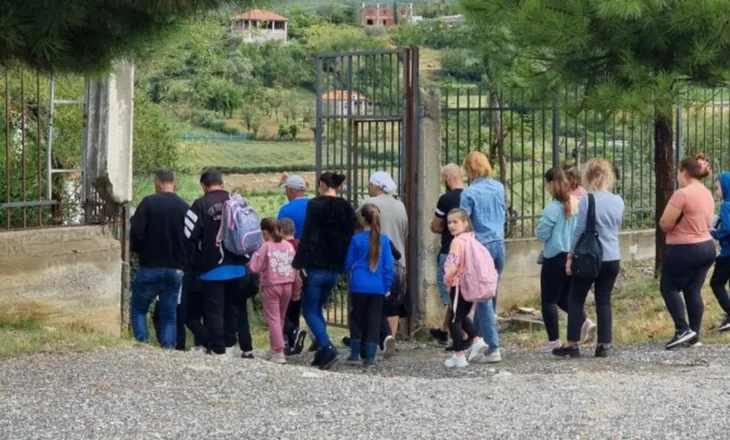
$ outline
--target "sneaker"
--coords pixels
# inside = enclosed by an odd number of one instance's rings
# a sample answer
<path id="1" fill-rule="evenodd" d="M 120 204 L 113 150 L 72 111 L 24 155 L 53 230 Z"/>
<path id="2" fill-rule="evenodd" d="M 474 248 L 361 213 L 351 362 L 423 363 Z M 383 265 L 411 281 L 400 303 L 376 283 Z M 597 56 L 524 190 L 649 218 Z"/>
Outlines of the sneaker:
<path id="1" fill-rule="evenodd" d="M 319 350 L 319 346 L 315 340 L 313 338 L 312 341 L 308 349 L 308 352 L 316 352 Z"/>
<path id="2" fill-rule="evenodd" d="M 670 350 L 690 341 L 697 336 L 695 332 L 688 329 L 681 332 L 676 332 L 674 336 L 665 346 L 666 350 Z"/>
<path id="3" fill-rule="evenodd" d="M 605 358 L 609 357 L 611 350 L 611 348 L 609 344 L 597 344 L 594 356 L 598 358 Z"/>
<path id="4" fill-rule="evenodd" d="M 294 346 L 291 351 L 292 354 L 297 355 L 301 354 L 304 349 L 304 345 L 306 338 L 308 334 L 306 330 L 297 330 Z"/>
<path id="5" fill-rule="evenodd" d="M 566 357 L 575 358 L 580 357 L 580 350 L 577 345 L 571 346 L 564 346 L 564 345 L 560 347 L 553 350 L 552 354 L 559 357 Z"/>
<path id="6" fill-rule="evenodd" d="M 583 324 L 581 330 L 581 339 L 580 344 L 585 345 L 590 343 L 595 340 L 597 329 L 597 325 L 589 319 L 586 319 Z"/>
<path id="7" fill-rule="evenodd" d="M 465 355 L 458 356 L 455 352 L 453 355 L 444 362 L 445 368 L 463 368 L 468 366 L 469 364 L 467 360 Z"/>
<path id="8" fill-rule="evenodd" d="M 562 345 L 559 339 L 554 341 L 550 341 L 540 347 L 539 352 L 547 353 L 551 353 L 554 349 L 560 348 Z"/>
<path id="9" fill-rule="evenodd" d="M 286 364 L 286 362 L 285 357 L 283 352 L 278 352 L 280 353 L 273 353 L 271 357 L 271 361 L 277 364 Z"/>
<path id="10" fill-rule="evenodd" d="M 243 352 L 241 356 L 242 359 L 254 359 L 254 356 L 253 351 L 245 351 L 247 352 Z"/>
<path id="11" fill-rule="evenodd" d="M 346 336 L 344 336 L 341 341 L 344 346 L 346 347 L 350 347 L 350 337 Z"/>
<path id="12" fill-rule="evenodd" d="M 356 358 L 351 357 L 347 357 L 345 360 L 345 364 L 348 365 L 355 366 L 359 366 L 363 365 L 364 361 L 361 357 L 357 356 Z"/>
<path id="13" fill-rule="evenodd" d="M 719 331 L 722 332 L 730 331 L 730 316 L 726 315 L 719 328 Z"/>
<path id="14" fill-rule="evenodd" d="M 689 348 L 698 348 L 703 346 L 702 342 L 700 341 L 699 336 L 695 336 L 695 337 L 688 341 L 688 343 L 687 343 Z"/>
<path id="15" fill-rule="evenodd" d="M 467 361 L 472 363 L 476 359 L 481 358 L 486 355 L 489 347 L 484 341 L 484 340 L 480 338 L 475 342 L 474 342 L 470 348 L 466 353 Z"/>
<path id="16" fill-rule="evenodd" d="M 322 370 L 328 370 L 337 362 L 338 358 L 338 351 L 334 347 L 330 345 L 327 349 L 322 349 L 322 355 L 321 355 L 319 368 Z"/>
<path id="17" fill-rule="evenodd" d="M 488 353 L 483 357 L 481 362 L 484 363 L 491 364 L 495 363 L 499 363 L 502 361 L 501 352 L 498 347 L 497 349 L 496 349 L 490 353 Z"/>
<path id="18" fill-rule="evenodd" d="M 203 346 L 194 346 L 188 351 L 192 354 L 197 355 L 203 355 L 206 353 L 207 349 Z"/>
<path id="19" fill-rule="evenodd" d="M 437 341 L 440 345 L 445 346 L 448 344 L 448 332 L 446 332 L 442 330 L 437 328 L 429 329 L 429 333 L 431 337 Z"/>
<path id="20" fill-rule="evenodd" d="M 392 336 L 387 336 L 384 341 L 383 355 L 384 359 L 389 359 L 395 355 L 396 347 L 396 339 Z"/>
<path id="21" fill-rule="evenodd" d="M 234 352 L 234 348 L 233 346 L 231 347 L 227 347 L 225 350 L 225 355 L 230 358 L 233 358 Z"/>

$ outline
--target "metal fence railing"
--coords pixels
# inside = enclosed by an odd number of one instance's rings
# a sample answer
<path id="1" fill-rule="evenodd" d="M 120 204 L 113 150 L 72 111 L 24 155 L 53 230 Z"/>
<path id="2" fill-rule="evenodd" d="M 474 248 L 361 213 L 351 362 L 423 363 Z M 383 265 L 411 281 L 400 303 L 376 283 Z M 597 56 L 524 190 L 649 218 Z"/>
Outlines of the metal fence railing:
<path id="1" fill-rule="evenodd" d="M 442 163 L 454 162 L 460 164 L 468 152 L 475 150 L 485 152 L 495 168 L 496 175 L 505 185 L 508 209 L 507 237 L 532 237 L 542 209 L 550 198 L 544 186 L 544 173 L 552 166 L 566 160 L 582 164 L 589 158 L 602 157 L 612 161 L 617 171 L 616 191 L 626 202 L 625 229 L 651 228 L 654 224 L 655 193 L 653 127 L 650 115 L 616 111 L 608 117 L 586 109 L 578 90 L 565 92 L 555 99 L 547 101 L 533 98 L 527 90 L 519 90 L 496 94 L 479 87 L 442 89 Z M 728 149 L 730 142 L 730 95 L 728 91 L 712 90 L 689 93 L 675 109 L 675 143 L 677 157 L 703 150 L 708 155 L 716 172 L 729 167 L 730 157 Z"/>

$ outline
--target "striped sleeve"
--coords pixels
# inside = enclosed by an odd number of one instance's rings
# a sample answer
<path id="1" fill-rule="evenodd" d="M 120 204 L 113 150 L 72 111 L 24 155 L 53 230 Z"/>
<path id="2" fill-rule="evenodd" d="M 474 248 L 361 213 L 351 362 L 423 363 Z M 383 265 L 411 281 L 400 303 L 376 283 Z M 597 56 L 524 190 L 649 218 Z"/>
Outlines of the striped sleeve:
<path id="1" fill-rule="evenodd" d="M 196 201 L 186 213 L 184 220 L 184 231 L 186 238 L 194 242 L 199 241 L 200 233 L 201 229 L 199 213 L 197 212 L 199 208 L 199 205 Z"/>

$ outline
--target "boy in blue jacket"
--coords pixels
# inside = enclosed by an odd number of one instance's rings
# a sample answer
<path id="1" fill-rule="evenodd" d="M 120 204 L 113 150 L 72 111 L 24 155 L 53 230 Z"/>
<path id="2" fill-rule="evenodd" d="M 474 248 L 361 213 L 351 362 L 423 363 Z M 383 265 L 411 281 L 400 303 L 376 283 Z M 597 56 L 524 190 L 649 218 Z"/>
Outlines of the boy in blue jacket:
<path id="1" fill-rule="evenodd" d="M 719 175 L 715 185 L 715 193 L 717 197 L 723 200 L 720 206 L 719 215 L 711 234 L 713 238 L 719 241 L 721 249 L 719 254 L 716 259 L 714 271 L 711 280 L 711 288 L 719 303 L 726 315 L 718 330 L 722 331 L 726 331 L 730 330 L 730 298 L 726 287 L 730 278 L 730 172 L 724 172 Z"/>

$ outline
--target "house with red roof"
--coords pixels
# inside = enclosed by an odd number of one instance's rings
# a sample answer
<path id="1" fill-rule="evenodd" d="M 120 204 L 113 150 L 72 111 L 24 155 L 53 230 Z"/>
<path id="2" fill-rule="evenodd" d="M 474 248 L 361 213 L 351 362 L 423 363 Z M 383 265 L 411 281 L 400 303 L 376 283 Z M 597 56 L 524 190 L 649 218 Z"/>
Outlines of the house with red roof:
<path id="1" fill-rule="evenodd" d="M 332 90 L 321 95 L 322 114 L 326 116 L 348 116 L 365 115 L 367 112 L 367 97 L 355 91 L 339 90 Z"/>
<path id="2" fill-rule="evenodd" d="M 230 23 L 230 31 L 232 35 L 239 36 L 246 42 L 253 43 L 258 43 L 270 41 L 274 41 L 287 42 L 288 18 L 282 16 L 270 11 L 257 9 L 242 13 L 231 18 Z"/>

